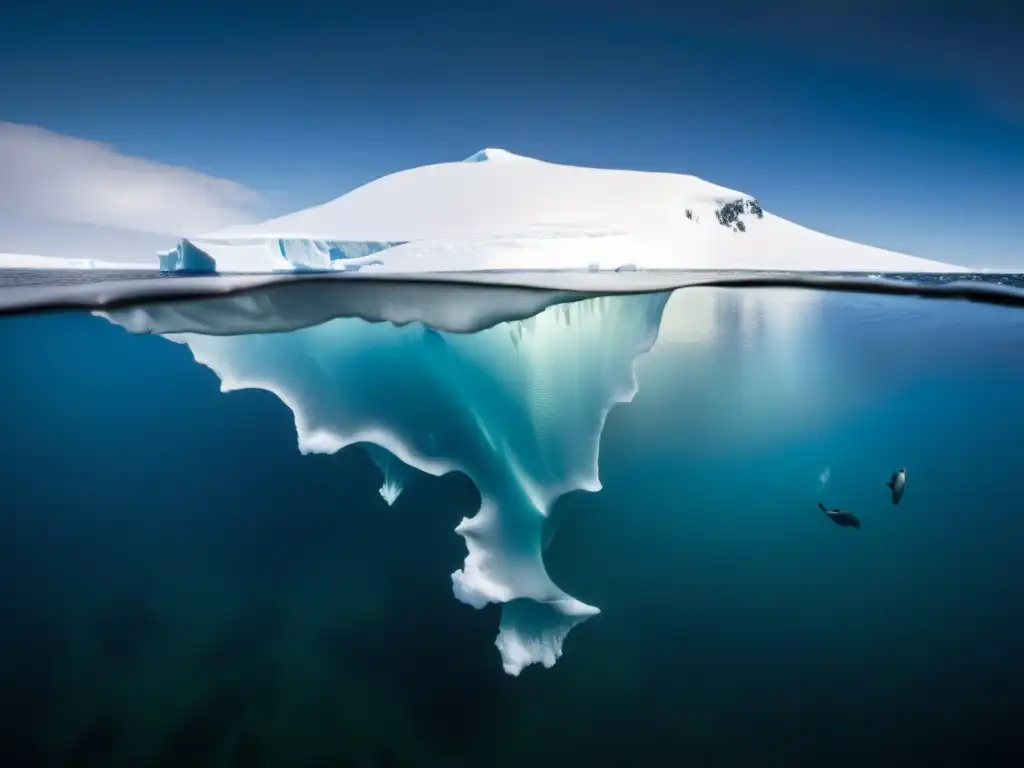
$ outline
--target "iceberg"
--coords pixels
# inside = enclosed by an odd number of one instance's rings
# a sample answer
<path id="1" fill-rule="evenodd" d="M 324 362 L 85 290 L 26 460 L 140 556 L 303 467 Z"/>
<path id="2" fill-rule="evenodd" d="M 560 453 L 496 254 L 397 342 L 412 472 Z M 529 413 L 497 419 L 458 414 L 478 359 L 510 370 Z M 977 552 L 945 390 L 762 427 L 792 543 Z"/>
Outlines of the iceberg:
<path id="1" fill-rule="evenodd" d="M 213 259 L 205 253 L 191 245 L 188 240 L 180 240 L 175 248 L 159 253 L 159 269 L 165 272 L 208 273 L 217 272 L 217 266 Z"/>
<path id="2" fill-rule="evenodd" d="M 510 269 L 702 269 L 869 272 L 965 272 L 959 267 L 842 240 L 800 226 L 764 211 L 756 198 L 692 176 L 670 173 L 576 167 L 543 161 L 489 147 L 462 161 L 427 165 L 381 177 L 329 202 L 257 224 L 236 226 L 180 241 L 176 249 L 161 255 L 161 268 L 240 272 L 295 270 L 367 270 L 393 272 L 452 271 Z"/>
<path id="3" fill-rule="evenodd" d="M 599 491 L 598 452 L 606 416 L 615 404 L 631 401 L 637 389 L 633 363 L 654 345 L 669 292 L 593 297 L 534 309 L 531 316 L 491 323 L 474 333 L 443 332 L 417 321 L 399 324 L 344 317 L 304 326 L 295 318 L 262 314 L 253 294 L 164 305 L 139 305 L 96 313 L 134 333 L 161 331 L 165 339 L 187 346 L 195 360 L 219 376 L 222 392 L 256 388 L 274 393 L 293 413 L 300 452 L 330 454 L 357 443 L 366 449 L 385 475 L 381 495 L 390 505 L 416 470 L 434 475 L 460 470 L 475 483 L 481 498 L 479 510 L 456 527 L 468 550 L 462 568 L 450 575 L 455 598 L 477 609 L 494 602 L 503 606 L 496 642 L 505 672 L 517 676 L 528 664 L 554 665 L 572 628 L 600 611 L 563 591 L 547 574 L 542 555 L 551 535 L 545 525 L 558 498 L 574 490 Z M 268 333 L 267 317 L 274 317 L 290 329 Z M 240 327 L 242 317 L 258 318 L 250 330 Z M 479 314 L 492 303 L 483 299 L 474 305 Z M 201 331 L 166 332 L 174 327 Z"/>
<path id="4" fill-rule="evenodd" d="M 367 259 L 371 255 L 404 243 L 398 242 L 354 242 L 334 240 L 316 240 L 297 238 L 274 238 L 255 241 L 243 239 L 229 240 L 215 244 L 203 242 L 203 249 L 188 239 L 181 239 L 175 248 L 159 253 L 161 271 L 217 272 L 284 271 L 315 271 L 357 269 L 365 265 L 380 264 L 379 260 Z M 216 260 L 208 253 L 211 249 L 219 255 Z"/>

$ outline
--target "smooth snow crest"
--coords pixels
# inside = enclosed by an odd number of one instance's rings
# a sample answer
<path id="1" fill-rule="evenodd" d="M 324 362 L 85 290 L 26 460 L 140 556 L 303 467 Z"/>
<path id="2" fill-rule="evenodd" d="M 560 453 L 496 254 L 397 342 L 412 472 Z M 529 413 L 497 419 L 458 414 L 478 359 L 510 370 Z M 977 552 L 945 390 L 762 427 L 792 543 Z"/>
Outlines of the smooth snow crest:
<path id="1" fill-rule="evenodd" d="M 476 162 L 452 162 L 422 166 L 381 177 L 324 204 L 258 224 L 232 227 L 198 238 L 203 241 L 235 241 L 243 239 L 299 239 L 365 241 L 413 241 L 435 239 L 457 241 L 469 236 L 515 236 L 580 234 L 611 230 L 633 233 L 681 230 L 686 221 L 685 207 L 704 204 L 713 210 L 726 201 L 746 197 L 741 193 L 687 175 L 588 168 L 539 161 L 497 149 L 485 149 L 468 158 Z"/>
<path id="2" fill-rule="evenodd" d="M 462 162 L 513 162 L 518 161 L 541 162 L 541 161 L 515 154 L 503 149 L 493 148 L 485 148 L 467 158 Z"/>

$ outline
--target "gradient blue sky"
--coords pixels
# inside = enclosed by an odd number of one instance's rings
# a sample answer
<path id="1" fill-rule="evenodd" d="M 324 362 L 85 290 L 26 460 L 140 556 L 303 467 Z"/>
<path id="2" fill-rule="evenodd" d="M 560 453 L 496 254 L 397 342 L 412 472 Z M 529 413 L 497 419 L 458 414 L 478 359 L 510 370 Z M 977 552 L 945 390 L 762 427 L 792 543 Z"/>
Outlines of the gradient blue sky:
<path id="1" fill-rule="evenodd" d="M 800 0 L 688 3 L 605 0 L 403 3 L 288 2 L 273 5 L 180 1 L 169 4 L 56 2 L 6 8 L 0 30 L 0 120 L 37 125 L 72 136 L 109 142 L 125 153 L 187 167 L 242 183 L 265 196 L 270 214 L 324 201 L 377 176 L 414 165 L 462 158 L 490 145 L 558 162 L 691 173 L 758 196 L 766 209 L 817 230 L 922 256 L 966 264 L 1024 267 L 1024 67 L 1024 10 L 993 2 Z"/>

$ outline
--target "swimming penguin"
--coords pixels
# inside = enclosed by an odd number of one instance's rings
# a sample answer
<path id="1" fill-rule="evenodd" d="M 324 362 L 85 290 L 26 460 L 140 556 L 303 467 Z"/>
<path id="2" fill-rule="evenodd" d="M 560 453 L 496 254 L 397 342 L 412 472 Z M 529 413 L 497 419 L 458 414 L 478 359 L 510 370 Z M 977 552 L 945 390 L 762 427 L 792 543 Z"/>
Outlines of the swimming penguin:
<path id="1" fill-rule="evenodd" d="M 818 502 L 819 508 L 828 515 L 832 521 L 841 527 L 851 527 L 860 530 L 860 522 L 858 518 L 851 513 L 840 509 L 828 509 L 823 503 Z"/>
<path id="2" fill-rule="evenodd" d="M 893 504 L 898 505 L 905 491 L 906 473 L 906 468 L 901 468 L 892 474 L 890 481 L 886 484 L 891 490 Z"/>

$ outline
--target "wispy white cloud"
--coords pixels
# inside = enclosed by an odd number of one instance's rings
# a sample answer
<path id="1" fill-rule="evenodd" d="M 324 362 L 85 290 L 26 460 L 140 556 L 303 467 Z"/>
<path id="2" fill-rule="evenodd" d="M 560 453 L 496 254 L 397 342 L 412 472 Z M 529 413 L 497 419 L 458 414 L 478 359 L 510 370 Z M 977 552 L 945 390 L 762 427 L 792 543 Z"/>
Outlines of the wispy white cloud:
<path id="1" fill-rule="evenodd" d="M 0 222 L 0 251 L 5 250 L 4 234 L 26 239 L 26 228 L 40 228 L 47 224 L 69 223 L 166 236 L 172 238 L 200 234 L 227 226 L 253 222 L 263 202 L 259 195 L 241 184 L 187 169 L 127 155 L 104 143 L 75 138 L 33 126 L 0 122 Z"/>

